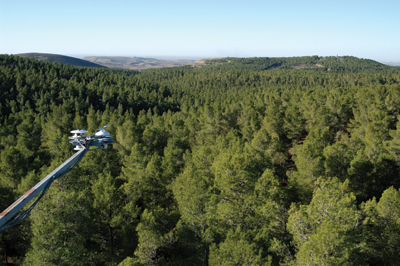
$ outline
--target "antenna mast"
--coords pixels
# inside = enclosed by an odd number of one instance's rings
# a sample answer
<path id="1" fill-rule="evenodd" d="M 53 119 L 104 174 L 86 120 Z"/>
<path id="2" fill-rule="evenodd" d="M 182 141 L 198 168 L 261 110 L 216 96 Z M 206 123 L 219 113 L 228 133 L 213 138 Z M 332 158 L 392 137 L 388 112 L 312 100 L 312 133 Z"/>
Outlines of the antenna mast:
<path id="1" fill-rule="evenodd" d="M 2 232 L 8 228 L 19 223 L 28 216 L 30 212 L 47 190 L 53 181 L 69 172 L 74 167 L 77 165 L 91 146 L 96 146 L 101 149 L 106 149 L 108 145 L 113 143 L 113 137 L 109 136 L 110 134 L 104 129 L 110 126 L 104 126 L 103 128 L 97 129 L 95 133 L 88 137 L 84 135 L 89 131 L 79 129 L 69 132 L 75 135 L 69 137 L 71 144 L 75 146 L 76 153 L 61 165 L 43 179 L 0 214 L 0 232 Z M 7 224 L 5 224 L 10 219 L 36 196 L 39 194 L 41 193 L 37 199 L 25 210 L 18 215 L 14 220 Z"/>

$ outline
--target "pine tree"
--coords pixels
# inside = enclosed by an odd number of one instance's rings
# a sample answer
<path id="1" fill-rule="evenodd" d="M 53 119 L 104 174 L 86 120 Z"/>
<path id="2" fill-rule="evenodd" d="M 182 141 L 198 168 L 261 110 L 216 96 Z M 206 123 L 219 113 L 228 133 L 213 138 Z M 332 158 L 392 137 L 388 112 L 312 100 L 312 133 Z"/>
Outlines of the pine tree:
<path id="1" fill-rule="evenodd" d="M 360 236 L 363 216 L 357 209 L 355 202 L 355 196 L 351 193 L 349 193 L 348 182 L 341 183 L 338 179 L 334 178 L 326 181 L 319 179 L 316 183 L 317 188 L 314 191 L 311 203 L 308 205 L 292 205 L 288 222 L 287 224 L 289 232 L 293 235 L 293 242 L 297 250 L 295 264 L 307 264 L 312 265 L 331 264 L 338 264 L 361 265 L 366 264 L 363 247 L 365 244 Z"/>

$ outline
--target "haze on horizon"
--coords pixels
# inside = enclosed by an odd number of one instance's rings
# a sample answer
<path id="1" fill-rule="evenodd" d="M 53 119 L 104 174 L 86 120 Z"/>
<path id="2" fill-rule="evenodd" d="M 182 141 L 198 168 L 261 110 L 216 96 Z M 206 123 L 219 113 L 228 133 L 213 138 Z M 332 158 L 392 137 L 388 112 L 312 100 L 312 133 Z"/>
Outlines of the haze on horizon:
<path id="1" fill-rule="evenodd" d="M 0 2 L 0 53 L 13 54 L 33 52 L 61 54 L 81 57 L 86 55 L 199 58 L 224 57 L 282 57 L 316 55 L 322 56 L 341 55 L 348 55 L 380 61 L 400 61 L 400 37 L 398 33 L 400 1 L 342 1 L 263 1 L 255 0 L 243 1 L 207 0 L 200 2 L 192 2 L 179 0 L 165 1 L 133 1 L 123 0 L 111 2 L 102 0 L 94 1 L 42 1 L 14 0 Z"/>

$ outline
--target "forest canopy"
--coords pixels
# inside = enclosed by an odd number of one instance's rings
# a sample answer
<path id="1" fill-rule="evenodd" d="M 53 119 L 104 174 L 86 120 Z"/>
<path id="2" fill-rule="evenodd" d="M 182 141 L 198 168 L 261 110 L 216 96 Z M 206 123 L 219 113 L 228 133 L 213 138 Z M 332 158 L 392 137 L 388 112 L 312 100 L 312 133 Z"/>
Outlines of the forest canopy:
<path id="1" fill-rule="evenodd" d="M 81 128 L 93 132 L 106 124 L 116 143 L 106 150 L 87 153 L 79 165 L 67 175 L 56 180 L 26 220 L 2 233 L 0 240 L 0 253 L 5 261 L 11 261 L 20 265 L 347 265 L 393 265 L 400 261 L 400 69 L 383 65 L 374 61 L 352 57 L 236 58 L 207 60 L 203 65 L 137 71 L 80 67 L 8 55 L 0 55 L 0 133 L 40 137 L 44 139 L 19 138 L 13 135 L 0 135 L 0 210 L 6 208 L 74 153 L 73 147 L 67 142 L 70 130 Z M 57 143 L 50 139 L 66 140 Z"/>

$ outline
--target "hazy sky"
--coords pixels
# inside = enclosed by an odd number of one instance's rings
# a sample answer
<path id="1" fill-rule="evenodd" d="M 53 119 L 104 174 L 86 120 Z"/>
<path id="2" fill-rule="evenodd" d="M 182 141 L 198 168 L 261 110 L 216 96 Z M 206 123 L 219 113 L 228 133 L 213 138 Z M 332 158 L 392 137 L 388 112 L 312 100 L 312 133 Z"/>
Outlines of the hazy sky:
<path id="1" fill-rule="evenodd" d="M 0 53 L 12 54 L 32 52 L 51 53 L 70 55 L 101 55 L 146 56 L 157 57 L 162 56 L 203 57 L 269 57 L 319 55 L 350 55 L 382 61 L 400 61 L 400 1 L 338 0 L 323 1 L 261 0 L 224 1 L 156 0 L 116 0 L 110 1 L 94 0 L 63 0 L 0 0 Z"/>

